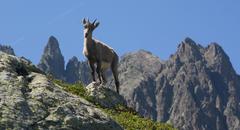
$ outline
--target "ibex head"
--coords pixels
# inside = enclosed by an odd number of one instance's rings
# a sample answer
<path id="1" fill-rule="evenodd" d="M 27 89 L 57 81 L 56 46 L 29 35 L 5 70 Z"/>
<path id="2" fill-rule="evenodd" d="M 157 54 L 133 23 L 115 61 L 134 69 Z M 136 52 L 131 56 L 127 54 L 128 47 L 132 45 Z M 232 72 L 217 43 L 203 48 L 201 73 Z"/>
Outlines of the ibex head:
<path id="1" fill-rule="evenodd" d="M 92 33 L 95 28 L 99 26 L 98 25 L 101 23 L 95 21 L 97 21 L 95 18 L 94 22 L 91 23 L 88 18 L 88 20 L 85 19 L 85 17 L 82 21 L 84 28 L 84 36 L 85 38 L 93 36 L 92 35 Z"/>

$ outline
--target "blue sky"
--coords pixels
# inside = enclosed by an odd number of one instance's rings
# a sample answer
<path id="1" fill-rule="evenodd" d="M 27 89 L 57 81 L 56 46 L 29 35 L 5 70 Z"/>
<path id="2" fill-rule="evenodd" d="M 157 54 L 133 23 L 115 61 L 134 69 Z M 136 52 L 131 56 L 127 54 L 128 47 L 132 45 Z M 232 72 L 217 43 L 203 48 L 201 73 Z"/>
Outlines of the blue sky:
<path id="1" fill-rule="evenodd" d="M 86 16 L 92 20 L 96 18 L 100 21 L 100 26 L 95 30 L 94 35 L 97 39 L 103 41 L 111 46 L 121 55 L 127 52 L 143 49 L 150 51 L 165 61 L 169 56 L 176 51 L 177 45 L 186 37 L 190 37 L 196 42 L 205 46 L 212 42 L 216 42 L 221 45 L 229 56 L 237 72 L 240 73 L 240 63 L 239 59 L 240 45 L 240 0 L 203 0 L 199 1 L 187 0 L 125 0 L 118 1 L 110 0 L 55 0 L 43 0 L 39 1 L 27 0 L 0 0 L 0 43 L 10 45 L 14 48 L 17 55 L 26 57 L 30 59 L 36 64 L 39 62 L 41 55 L 49 37 L 53 35 L 59 40 L 61 49 L 66 61 L 73 56 L 77 56 L 80 60 L 85 60 L 82 54 L 83 42 L 83 28 L 80 21 Z"/>

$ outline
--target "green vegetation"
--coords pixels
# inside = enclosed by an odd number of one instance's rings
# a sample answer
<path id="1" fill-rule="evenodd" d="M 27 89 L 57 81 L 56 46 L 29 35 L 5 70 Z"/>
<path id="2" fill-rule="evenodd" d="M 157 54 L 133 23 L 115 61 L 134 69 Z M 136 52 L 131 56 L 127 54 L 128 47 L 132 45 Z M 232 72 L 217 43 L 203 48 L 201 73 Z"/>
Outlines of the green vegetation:
<path id="1" fill-rule="evenodd" d="M 139 115 L 132 109 L 125 106 L 119 104 L 112 109 L 106 108 L 101 107 L 101 106 L 94 102 L 92 97 L 88 95 L 87 91 L 83 85 L 82 83 L 70 84 L 64 83 L 63 81 L 59 80 L 53 80 L 54 83 L 59 85 L 62 86 L 64 90 L 79 96 L 84 98 L 89 101 L 93 103 L 98 107 L 104 111 L 113 119 L 125 129 L 128 130 L 175 130 L 171 125 L 164 123 L 156 122 L 149 119 L 144 118 Z"/>
<path id="2" fill-rule="evenodd" d="M 54 82 L 55 83 L 62 87 L 63 87 L 64 90 L 71 93 L 79 96 L 85 98 L 87 92 L 83 85 L 81 83 L 69 84 L 66 83 L 61 80 L 53 80 Z"/>
<path id="3" fill-rule="evenodd" d="M 113 109 L 103 109 L 109 116 L 121 125 L 124 129 L 129 130 L 176 130 L 169 124 L 157 122 L 150 119 L 144 118 L 137 114 L 133 109 L 129 108 L 120 105 Z"/>
<path id="4" fill-rule="evenodd" d="M 59 86 L 63 87 L 64 90 L 71 93 L 79 96 L 95 104 L 93 100 L 93 97 L 89 96 L 89 95 L 83 84 L 80 82 L 78 82 L 74 84 L 69 84 L 61 80 L 58 80 L 54 79 L 50 76 L 49 75 L 49 79 L 53 81 L 54 83 L 59 85 Z"/>

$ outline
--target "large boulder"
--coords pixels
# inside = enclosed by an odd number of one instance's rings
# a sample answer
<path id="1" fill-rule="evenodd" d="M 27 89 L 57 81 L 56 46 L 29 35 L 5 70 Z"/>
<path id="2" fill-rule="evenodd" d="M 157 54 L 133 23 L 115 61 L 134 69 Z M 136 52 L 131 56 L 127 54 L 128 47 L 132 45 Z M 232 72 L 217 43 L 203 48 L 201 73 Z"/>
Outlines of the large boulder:
<path id="1" fill-rule="evenodd" d="M 126 102 L 122 96 L 117 93 L 118 92 L 113 91 L 106 86 L 104 85 L 99 85 L 99 83 L 95 82 L 91 82 L 86 88 L 90 97 L 93 102 L 101 106 L 101 107 L 108 108 L 114 108 L 120 106 L 118 105 L 126 106 Z"/>

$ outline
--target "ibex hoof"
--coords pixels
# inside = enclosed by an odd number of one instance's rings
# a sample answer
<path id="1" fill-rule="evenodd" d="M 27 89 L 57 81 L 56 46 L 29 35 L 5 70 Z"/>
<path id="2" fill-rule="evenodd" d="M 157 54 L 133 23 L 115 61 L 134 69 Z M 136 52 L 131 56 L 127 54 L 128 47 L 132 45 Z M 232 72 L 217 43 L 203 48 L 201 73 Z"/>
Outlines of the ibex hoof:
<path id="1" fill-rule="evenodd" d="M 106 80 L 105 82 L 102 82 L 101 85 L 106 85 L 107 84 Z"/>

